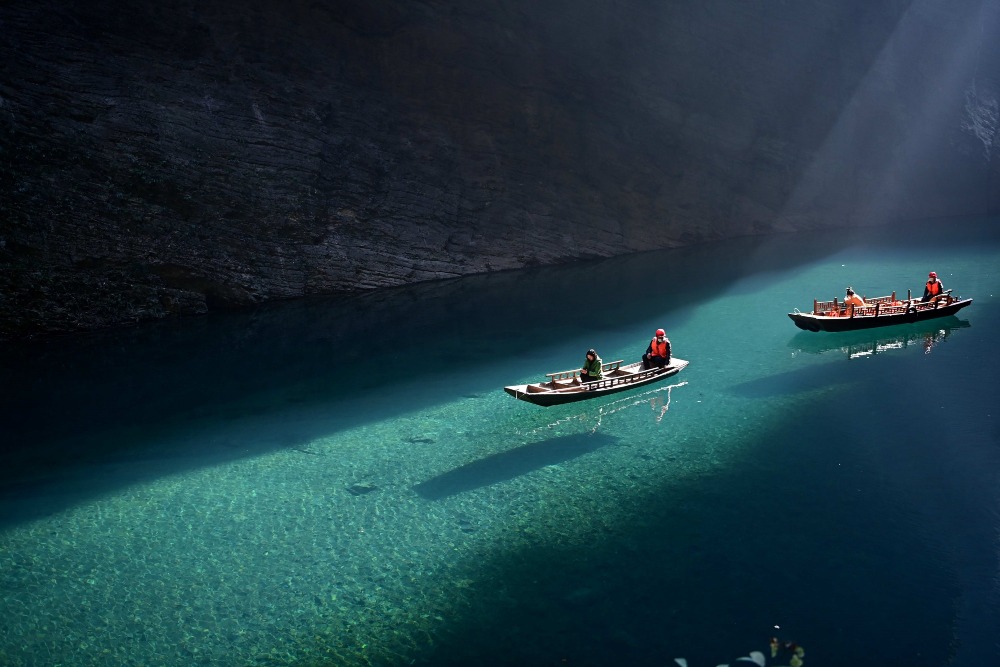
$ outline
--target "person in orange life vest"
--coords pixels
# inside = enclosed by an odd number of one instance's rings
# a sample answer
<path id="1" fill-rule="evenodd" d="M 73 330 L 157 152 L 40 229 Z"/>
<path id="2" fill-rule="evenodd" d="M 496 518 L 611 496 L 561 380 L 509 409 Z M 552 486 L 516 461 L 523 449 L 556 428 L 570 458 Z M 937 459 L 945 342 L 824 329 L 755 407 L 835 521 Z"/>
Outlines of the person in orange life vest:
<path id="1" fill-rule="evenodd" d="M 944 290 L 943 283 L 938 278 L 936 272 L 930 271 L 921 302 L 928 302 L 943 294 Z"/>
<path id="2" fill-rule="evenodd" d="M 866 306 L 864 300 L 854 292 L 852 288 L 848 287 L 846 290 L 846 294 L 844 302 L 847 309 L 845 313 L 849 316 L 853 313 L 853 309 L 856 307 L 862 308 Z"/>
<path id="3" fill-rule="evenodd" d="M 669 363 L 671 354 L 671 348 L 670 341 L 666 338 L 664 329 L 657 329 L 645 353 L 642 358 L 644 369 L 649 369 L 655 366 L 659 368 L 663 368 Z"/>
<path id="4" fill-rule="evenodd" d="M 589 349 L 586 354 L 585 363 L 580 372 L 580 379 L 582 383 L 597 381 L 602 379 L 602 370 L 603 366 L 602 361 L 594 349 Z"/>

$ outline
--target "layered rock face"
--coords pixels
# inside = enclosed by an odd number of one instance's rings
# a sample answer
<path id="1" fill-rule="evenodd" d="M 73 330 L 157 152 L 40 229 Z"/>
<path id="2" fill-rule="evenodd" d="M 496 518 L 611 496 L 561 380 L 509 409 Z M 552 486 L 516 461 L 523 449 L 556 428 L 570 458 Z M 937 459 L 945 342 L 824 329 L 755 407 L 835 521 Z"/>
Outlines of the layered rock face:
<path id="1" fill-rule="evenodd" d="M 1000 11 L 988 0 L 806 0 L 795 2 L 616 0 L 458 2 L 454 0 L 220 0 L 114 3 L 104 0 L 12 0 L 0 6 L 0 336 L 89 328 L 305 295 L 349 291 L 694 243 L 729 236 L 1000 211 L 998 100 L 1000 94 Z"/>

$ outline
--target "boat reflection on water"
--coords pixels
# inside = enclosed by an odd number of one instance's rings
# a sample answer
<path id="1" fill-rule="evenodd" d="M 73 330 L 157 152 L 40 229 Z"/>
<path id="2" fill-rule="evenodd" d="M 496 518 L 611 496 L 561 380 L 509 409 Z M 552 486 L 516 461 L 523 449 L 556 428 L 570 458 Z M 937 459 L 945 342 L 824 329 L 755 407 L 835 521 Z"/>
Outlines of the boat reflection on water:
<path id="1" fill-rule="evenodd" d="M 934 347 L 945 341 L 957 330 L 970 327 L 971 323 L 953 316 L 932 321 L 917 323 L 876 330 L 871 329 L 818 336 L 810 331 L 796 334 L 789 342 L 789 346 L 798 352 L 819 354 L 839 350 L 846 354 L 849 359 L 868 356 L 918 345 L 922 346 L 925 354 L 931 353 Z"/>

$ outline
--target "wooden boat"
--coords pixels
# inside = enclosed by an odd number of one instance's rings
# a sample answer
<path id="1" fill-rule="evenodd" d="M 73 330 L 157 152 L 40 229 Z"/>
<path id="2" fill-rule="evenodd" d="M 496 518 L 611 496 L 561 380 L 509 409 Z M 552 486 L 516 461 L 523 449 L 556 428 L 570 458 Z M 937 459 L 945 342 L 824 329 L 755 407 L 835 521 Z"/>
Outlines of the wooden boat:
<path id="1" fill-rule="evenodd" d="M 540 383 L 516 385 L 504 387 L 505 392 L 518 399 L 545 407 L 596 398 L 651 384 L 677 374 L 688 365 L 689 361 L 673 358 L 665 368 L 643 369 L 641 361 L 623 366 L 621 360 L 603 364 L 603 380 L 580 383 L 578 370 L 545 374 L 549 379 Z"/>
<path id="2" fill-rule="evenodd" d="M 862 308 L 849 306 L 839 302 L 836 298 L 831 301 L 814 301 L 812 312 L 801 312 L 797 311 L 787 314 L 800 329 L 816 332 L 840 332 L 916 322 L 953 315 L 973 302 L 971 298 L 965 299 L 953 297 L 950 289 L 935 299 L 925 303 L 909 297 L 909 292 L 905 301 L 897 300 L 895 292 L 888 296 L 865 299 L 866 306 Z"/>

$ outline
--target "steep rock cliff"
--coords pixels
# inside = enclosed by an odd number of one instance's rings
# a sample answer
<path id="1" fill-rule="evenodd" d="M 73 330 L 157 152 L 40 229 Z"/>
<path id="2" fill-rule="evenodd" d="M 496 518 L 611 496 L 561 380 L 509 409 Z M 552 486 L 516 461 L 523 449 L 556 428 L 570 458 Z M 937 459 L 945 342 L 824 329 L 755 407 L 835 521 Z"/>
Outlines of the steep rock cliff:
<path id="1" fill-rule="evenodd" d="M 387 0 L 226 0 L 114 3 L 104 0 L 13 0 L 0 6 L 0 337 L 86 328 L 319 293 L 333 293 L 686 244 L 728 236 L 1000 211 L 998 112 L 1000 61 L 998 9 L 986 0 L 813 0 L 749 3 L 737 0 L 491 2 Z"/>

